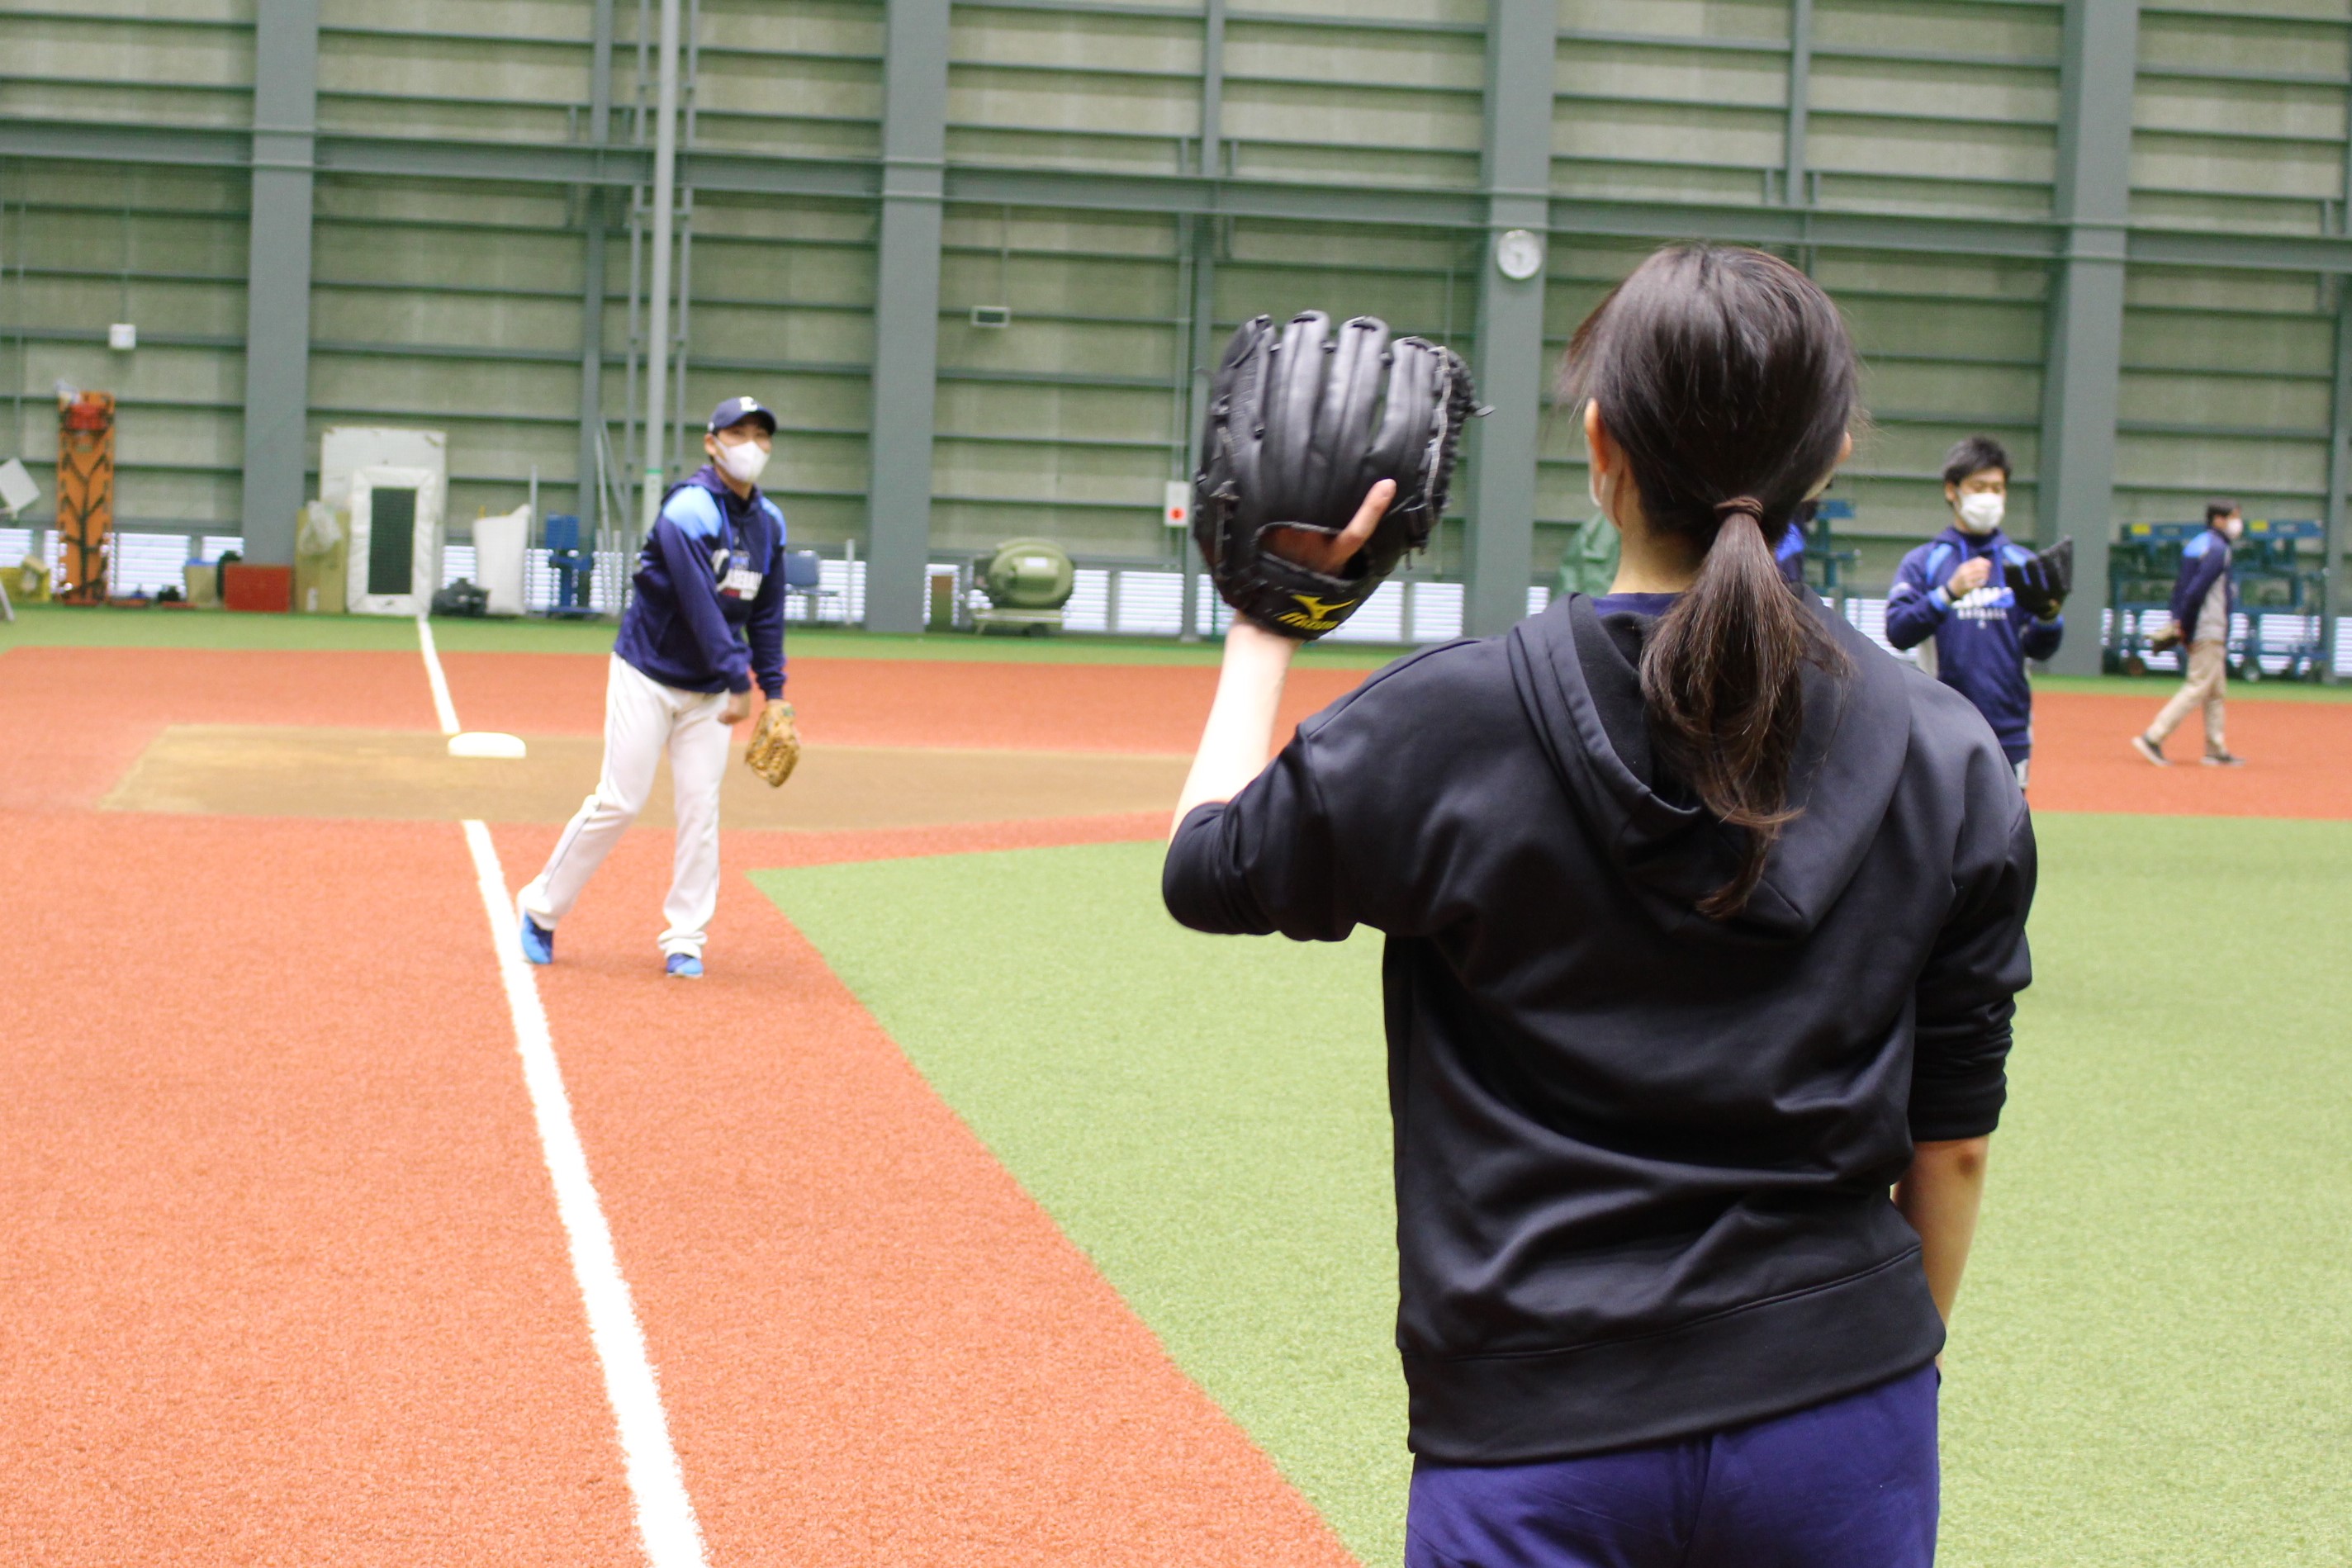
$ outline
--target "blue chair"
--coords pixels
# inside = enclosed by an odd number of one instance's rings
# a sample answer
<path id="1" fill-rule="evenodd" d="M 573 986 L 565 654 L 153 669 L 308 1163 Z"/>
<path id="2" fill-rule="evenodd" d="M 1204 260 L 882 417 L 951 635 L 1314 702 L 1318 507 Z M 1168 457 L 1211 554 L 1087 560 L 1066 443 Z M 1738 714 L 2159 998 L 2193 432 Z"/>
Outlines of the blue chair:
<path id="1" fill-rule="evenodd" d="M 593 569 L 593 554 L 582 549 L 580 518 L 574 515 L 546 516 L 543 526 L 543 542 L 548 561 L 556 577 L 556 601 L 547 612 L 551 617 L 583 618 L 594 614 L 591 602 L 591 584 Z"/>
<path id="2" fill-rule="evenodd" d="M 814 622 L 824 619 L 821 608 L 824 601 L 841 599 L 841 591 L 822 587 L 821 557 L 814 551 L 790 551 L 783 558 L 786 598 L 796 595 L 807 601 L 806 620 Z"/>

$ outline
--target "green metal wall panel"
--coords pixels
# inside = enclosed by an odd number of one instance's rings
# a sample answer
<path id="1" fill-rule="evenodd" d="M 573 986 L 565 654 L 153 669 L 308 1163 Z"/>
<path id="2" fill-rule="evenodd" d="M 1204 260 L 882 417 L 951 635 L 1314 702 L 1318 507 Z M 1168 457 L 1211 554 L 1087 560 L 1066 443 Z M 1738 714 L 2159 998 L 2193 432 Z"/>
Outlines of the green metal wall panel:
<path id="1" fill-rule="evenodd" d="M 1799 59 L 1794 5 L 1771 0 L 1562 0 L 1555 185 L 1564 194 L 1777 205 L 1853 205 L 1995 215 L 2046 215 L 2053 170 L 2059 6 L 2054 4 L 1980 3 L 1918 4 L 1912 0 L 1828 0 L 1808 6 L 1811 31 Z M 1791 148 L 1793 94 L 1802 79 L 1805 145 Z M 1798 191 L 1787 186 L 1791 167 L 1806 171 Z"/>
<path id="2" fill-rule="evenodd" d="M 1173 560 L 1160 486 L 1187 470 L 1196 282 L 1207 282 L 1208 342 L 1255 311 L 1369 312 L 1474 352 L 1488 193 L 1480 178 L 1488 5 L 1482 0 L 1294 0 L 1220 13 L 1188 0 L 961 0 L 950 14 L 932 541 L 949 550 L 1039 531 L 1087 553 Z M 1864 350 L 1871 423 L 1842 488 L 1882 556 L 1943 521 L 1937 465 L 1952 438 L 1982 429 L 2012 448 L 2020 531 L 2035 528 L 2059 213 L 2062 0 L 1559 0 L 1554 68 L 1547 351 L 1655 239 L 1689 232 L 1769 233 L 1840 299 Z M 2130 242 L 2189 235 L 2231 244 L 2237 265 L 2129 265 L 2116 461 L 2117 517 L 2186 517 L 2210 490 L 2280 516 L 2326 504 L 2336 263 L 2253 246 L 2345 237 L 2352 8 L 2345 0 L 2204 0 L 2139 6 L 2130 149 Z M 775 486 L 803 540 L 861 538 L 868 482 L 885 6 L 877 0 L 692 0 L 686 165 L 740 189 L 687 189 L 682 230 L 686 438 L 719 396 L 754 391 L 783 419 Z M 310 423 L 425 423 L 451 433 L 454 520 L 513 505 L 536 465 L 550 510 L 576 503 L 584 190 L 569 183 L 355 172 L 321 156 L 312 247 Z M 239 516 L 248 173 L 241 167 L 124 166 L 37 156 L 0 165 L 0 381 L 16 451 L 46 461 L 53 381 L 107 386 L 123 398 L 123 515 L 157 525 L 234 528 Z M 577 150 L 588 133 L 593 0 L 321 0 L 320 130 L 394 168 L 393 147 Z M 106 0 L 0 11 L 0 114 L 16 123 L 153 131 L 159 158 L 188 155 L 173 139 L 251 125 L 253 0 Z M 630 189 L 606 197 L 604 404 L 617 451 L 630 410 Z M 1537 569 L 1588 504 L 1580 434 L 1558 413 L 1540 426 Z M 611 144 L 640 157 L 646 3 L 617 6 Z M 974 173 L 1039 178 L 997 204 L 958 197 Z M 1393 196 L 1458 202 L 1454 217 L 1378 206 Z M 139 324 L 135 354 L 102 348 L 108 321 Z M 1453 522 L 1430 565 L 1452 572 L 1465 559 Z M 1009 326 L 974 326 L 974 306 L 1007 308 Z"/>
<path id="3" fill-rule="evenodd" d="M 238 515 L 242 433 L 247 181 L 226 172 L 20 162 L 0 173 L 0 455 L 20 455 L 38 472 L 55 461 L 55 386 L 58 382 L 116 393 L 119 408 L 117 513 L 128 522 L 169 527 L 233 523 Z M 106 348 L 108 326 L 119 320 L 138 326 L 140 348 L 127 354 Z"/>
<path id="4" fill-rule="evenodd" d="M 180 0 L 149 8 L 114 0 L 108 4 L 85 6 L 24 6 L 0 11 L 0 45 L 9 67 L 0 82 L 0 115 L 186 126 L 240 126 L 249 122 L 253 47 L 252 0 Z"/>
<path id="5" fill-rule="evenodd" d="M 2134 119 L 2132 183 L 2135 221 L 2184 226 L 2293 233 L 2340 232 L 2345 180 L 2346 80 L 2352 65 L 2352 20 L 2337 4 L 2297 20 L 2287 6 L 2209 6 L 2148 7 L 2143 15 Z"/>
<path id="6" fill-rule="evenodd" d="M 981 549 L 1014 535 L 1044 533 L 1084 552 L 1157 558 L 1171 549 L 1159 517 L 1162 486 L 1181 444 L 1188 369 L 1182 359 L 1185 322 L 1176 223 L 1161 216 L 1122 217 L 950 205 L 945 218 L 937 352 L 941 392 L 933 467 L 935 545 L 944 549 Z M 974 325 L 974 307 L 1003 307 L 1011 312 L 1007 327 Z"/>
<path id="7" fill-rule="evenodd" d="M 582 251 L 565 193 L 542 187 L 436 187 L 418 182 L 324 175 L 317 183 L 313 250 L 310 465 L 317 464 L 317 434 L 328 424 L 383 423 L 442 429 L 448 434 L 451 522 L 459 528 L 480 511 L 508 511 L 522 499 L 534 465 L 543 480 L 542 503 L 550 511 L 573 508 Z"/>
<path id="8" fill-rule="evenodd" d="M 700 422 L 721 399 L 748 392 L 774 409 L 781 424 L 766 486 L 785 508 L 795 541 L 835 546 L 860 534 L 867 465 L 868 374 L 873 352 L 874 217 L 865 204 L 777 203 L 768 198 L 698 193 L 693 214 L 692 292 L 684 395 L 688 456 L 698 463 Z M 618 421 L 620 388 L 608 393 L 608 409 Z M 625 259 L 618 256 L 607 275 L 625 279 Z M 616 318 L 608 341 L 622 342 L 625 324 Z"/>
<path id="9" fill-rule="evenodd" d="M 694 141 L 698 146 L 807 157 L 873 157 L 878 155 L 884 7 L 874 0 L 795 0 L 786 6 L 758 0 L 703 0 L 698 8 L 698 46 L 694 98 Z"/>
<path id="10" fill-rule="evenodd" d="M 2118 512 L 2128 520 L 2194 518 L 2209 496 L 2233 497 L 2253 516 L 2316 517 L 2325 506 L 2334 358 L 2334 299 L 2317 277 L 2284 274 L 2254 278 L 2187 269 L 2137 268 L 2128 280 L 2117 463 Z"/>

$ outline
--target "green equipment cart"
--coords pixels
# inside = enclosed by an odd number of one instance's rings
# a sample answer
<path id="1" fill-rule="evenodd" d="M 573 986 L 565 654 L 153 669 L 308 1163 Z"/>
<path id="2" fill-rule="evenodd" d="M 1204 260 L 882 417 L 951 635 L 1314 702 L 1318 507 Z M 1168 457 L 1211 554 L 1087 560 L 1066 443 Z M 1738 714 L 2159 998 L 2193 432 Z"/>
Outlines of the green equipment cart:
<path id="1" fill-rule="evenodd" d="M 2323 666 L 2319 639 L 2323 525 L 2312 519 L 2249 519 L 2232 552 L 2231 573 L 2246 630 L 2231 633 L 2229 661 L 2241 678 L 2253 682 L 2273 674 L 2293 679 L 2316 679 Z M 2170 629 L 2169 601 L 2185 546 L 2208 526 L 2196 521 L 2126 523 L 2109 555 L 2108 619 L 2102 663 L 2110 673 L 2147 674 L 2155 638 Z"/>

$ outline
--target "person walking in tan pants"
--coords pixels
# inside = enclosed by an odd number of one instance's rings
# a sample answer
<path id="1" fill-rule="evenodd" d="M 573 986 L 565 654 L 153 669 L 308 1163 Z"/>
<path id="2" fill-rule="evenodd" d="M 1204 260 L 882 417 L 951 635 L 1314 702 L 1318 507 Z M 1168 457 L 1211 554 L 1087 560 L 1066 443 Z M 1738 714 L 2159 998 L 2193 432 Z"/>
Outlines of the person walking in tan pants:
<path id="1" fill-rule="evenodd" d="M 2243 759 L 2229 751 L 2223 736 L 2228 641 L 2234 602 L 2231 571 L 2231 544 L 2242 535 L 2244 522 L 2235 503 L 2217 501 L 2207 506 L 2207 531 L 2186 546 L 2171 604 L 2174 622 L 2185 648 L 2187 679 L 2144 734 L 2133 738 L 2131 745 L 2143 758 L 2158 766 L 2169 765 L 2162 748 L 2166 740 L 2195 707 L 2203 707 L 2206 766 L 2242 767 Z"/>

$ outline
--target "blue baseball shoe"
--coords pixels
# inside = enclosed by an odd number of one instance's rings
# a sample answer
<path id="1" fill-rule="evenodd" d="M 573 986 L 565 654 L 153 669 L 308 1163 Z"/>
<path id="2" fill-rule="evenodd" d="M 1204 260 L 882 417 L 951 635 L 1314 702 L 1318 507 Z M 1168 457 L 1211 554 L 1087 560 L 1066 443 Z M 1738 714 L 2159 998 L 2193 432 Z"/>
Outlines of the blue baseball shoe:
<path id="1" fill-rule="evenodd" d="M 704 976 L 703 965 L 698 956 L 688 953 L 675 953 L 668 956 L 667 962 L 667 972 L 671 977 L 687 978 L 698 978 Z"/>
<path id="2" fill-rule="evenodd" d="M 541 925 L 519 906 L 517 910 L 520 950 L 527 962 L 540 966 L 551 965 L 552 960 L 552 931 Z"/>

